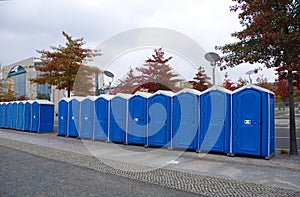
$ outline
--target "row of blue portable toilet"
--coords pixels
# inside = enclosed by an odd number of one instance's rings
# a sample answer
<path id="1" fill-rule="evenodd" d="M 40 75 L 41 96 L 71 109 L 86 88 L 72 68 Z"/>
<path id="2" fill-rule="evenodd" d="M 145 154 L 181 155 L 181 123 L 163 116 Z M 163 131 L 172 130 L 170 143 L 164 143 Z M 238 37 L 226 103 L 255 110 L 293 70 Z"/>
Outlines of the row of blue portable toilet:
<path id="1" fill-rule="evenodd" d="M 88 139 L 109 141 L 128 144 L 132 144 L 156 147 L 181 148 L 202 151 L 207 151 L 220 152 L 228 154 L 245 154 L 269 157 L 275 152 L 274 141 L 274 94 L 267 90 L 253 85 L 249 85 L 232 92 L 222 88 L 215 86 L 203 92 L 201 92 L 191 89 L 185 89 L 175 94 L 167 91 L 159 91 L 153 94 L 139 92 L 133 95 L 123 94 L 118 94 L 114 96 L 108 95 L 103 95 L 99 97 L 78 97 L 62 99 L 59 103 L 59 122 L 58 135 L 77 137 Z"/>
<path id="2" fill-rule="evenodd" d="M 20 130 L 24 131 L 39 132 L 53 132 L 54 128 L 54 104 L 46 100 L 30 100 L 28 101 L 24 101 L 2 102 L 0 104 L 0 127 L 2 128 Z"/>

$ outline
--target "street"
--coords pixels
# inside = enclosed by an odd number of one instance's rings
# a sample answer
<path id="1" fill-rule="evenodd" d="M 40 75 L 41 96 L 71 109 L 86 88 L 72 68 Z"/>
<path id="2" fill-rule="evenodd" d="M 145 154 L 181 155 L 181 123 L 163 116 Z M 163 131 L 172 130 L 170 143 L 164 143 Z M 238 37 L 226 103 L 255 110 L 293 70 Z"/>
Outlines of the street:
<path id="1" fill-rule="evenodd" d="M 83 196 L 164 196 L 196 196 L 195 194 L 182 191 L 159 186 L 135 180 L 101 172 L 63 162 L 42 157 L 0 146 L 0 167 L 1 171 L 0 176 L 0 196 Z"/>

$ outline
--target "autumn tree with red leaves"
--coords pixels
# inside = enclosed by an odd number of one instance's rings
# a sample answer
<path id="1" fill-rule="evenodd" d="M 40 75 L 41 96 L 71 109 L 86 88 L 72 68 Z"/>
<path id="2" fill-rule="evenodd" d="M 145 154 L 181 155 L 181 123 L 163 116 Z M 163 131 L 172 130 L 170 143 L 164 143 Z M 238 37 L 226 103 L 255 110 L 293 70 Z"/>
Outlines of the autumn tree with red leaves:
<path id="1" fill-rule="evenodd" d="M 124 80 L 120 80 L 120 85 L 113 90 L 113 93 L 121 92 L 126 93 L 132 93 L 138 89 L 135 89 L 139 86 L 144 89 L 147 85 L 143 86 L 143 84 L 147 84 L 151 90 L 156 88 L 161 89 L 170 89 L 174 91 L 179 91 L 179 86 L 178 88 L 179 83 L 183 81 L 183 80 L 179 78 L 179 75 L 175 73 L 173 68 L 169 65 L 169 61 L 173 58 L 172 57 L 164 58 L 165 52 L 163 52 L 162 48 L 154 49 L 154 53 L 150 59 L 149 57 L 141 67 L 137 67 L 136 70 L 130 69 L 130 70 L 127 76 Z M 156 87 L 150 87 L 154 85 Z M 136 73 L 133 72 L 136 71 Z"/>
<path id="2" fill-rule="evenodd" d="M 228 73 L 226 71 L 225 76 L 222 86 L 223 87 L 226 89 L 233 91 L 233 90 L 237 89 L 237 88 L 234 82 L 232 82 L 232 81 L 229 77 Z"/>
<path id="3" fill-rule="evenodd" d="M 213 85 L 208 81 L 211 79 L 211 78 L 206 75 L 205 70 L 204 68 L 200 66 L 198 69 L 198 71 L 192 81 L 189 81 L 189 82 L 192 86 L 192 88 L 197 90 L 199 91 L 203 91 L 207 89 Z"/>
<path id="4" fill-rule="evenodd" d="M 85 66 L 82 64 L 87 61 L 91 61 L 93 57 L 101 55 L 99 54 L 101 53 L 97 50 L 86 49 L 82 47 L 85 43 L 84 38 L 74 39 L 66 33 L 62 32 L 63 36 L 67 39 L 65 46 L 60 45 L 57 47 L 51 46 L 50 48 L 54 51 L 38 50 L 36 51 L 41 54 L 41 57 L 43 64 L 33 67 L 42 73 L 36 78 L 29 81 L 39 84 L 48 84 L 56 86 L 57 90 L 66 89 L 69 98 L 74 88 L 74 84 L 78 71 L 81 66 Z M 85 82 L 90 80 L 81 80 Z"/>
<path id="5" fill-rule="evenodd" d="M 300 45 L 300 2 L 296 0 L 233 0 L 237 4 L 231 7 L 231 11 L 238 12 L 241 25 L 246 28 L 239 32 L 232 33 L 232 36 L 237 38 L 240 41 L 215 48 L 222 50 L 224 55 L 222 59 L 224 63 L 221 68 L 233 67 L 240 64 L 248 62 L 252 64 L 255 63 L 260 63 L 264 65 L 268 68 L 286 66 L 289 92 L 290 146 L 290 155 L 298 155 L 296 136 L 295 113 L 293 79 L 293 72 L 298 70 L 300 62 L 300 55 L 299 51 Z"/>

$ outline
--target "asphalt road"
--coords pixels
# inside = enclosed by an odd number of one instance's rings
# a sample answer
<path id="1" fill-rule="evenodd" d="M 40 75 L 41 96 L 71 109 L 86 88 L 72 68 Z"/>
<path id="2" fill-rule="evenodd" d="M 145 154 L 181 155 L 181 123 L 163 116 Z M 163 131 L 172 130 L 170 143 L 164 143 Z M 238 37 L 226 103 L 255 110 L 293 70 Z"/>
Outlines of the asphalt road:
<path id="1" fill-rule="evenodd" d="M 288 149 L 290 148 L 289 141 L 290 140 L 289 129 L 287 128 L 276 128 L 275 147 L 279 149 Z M 299 128 L 296 132 L 297 140 L 298 150 L 300 150 L 300 132 Z"/>
<path id="2" fill-rule="evenodd" d="M 0 146 L 0 196 L 68 196 L 151 196 L 196 196 L 194 194 L 146 183 L 126 178 L 104 173 L 58 161 L 53 160 Z"/>

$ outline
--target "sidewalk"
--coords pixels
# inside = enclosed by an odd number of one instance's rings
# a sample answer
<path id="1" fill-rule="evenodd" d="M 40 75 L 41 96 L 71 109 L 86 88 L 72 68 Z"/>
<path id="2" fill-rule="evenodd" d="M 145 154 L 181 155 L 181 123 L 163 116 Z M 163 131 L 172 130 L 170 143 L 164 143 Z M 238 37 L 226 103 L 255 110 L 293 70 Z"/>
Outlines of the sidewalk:
<path id="1" fill-rule="evenodd" d="M 278 154 L 270 160 L 265 160 L 260 158 L 238 157 L 229 157 L 225 155 L 209 154 L 190 152 L 185 152 L 178 150 L 158 149 L 135 146 L 69 138 L 59 137 L 54 133 L 42 134 L 38 134 L 9 130 L 0 129 L 0 145 L 57 160 L 64 161 L 77 165 L 83 166 L 102 171 L 139 180 L 209 196 L 221 196 L 225 195 L 244 196 L 260 195 L 261 196 L 269 195 L 282 196 L 300 196 L 300 157 Z"/>

